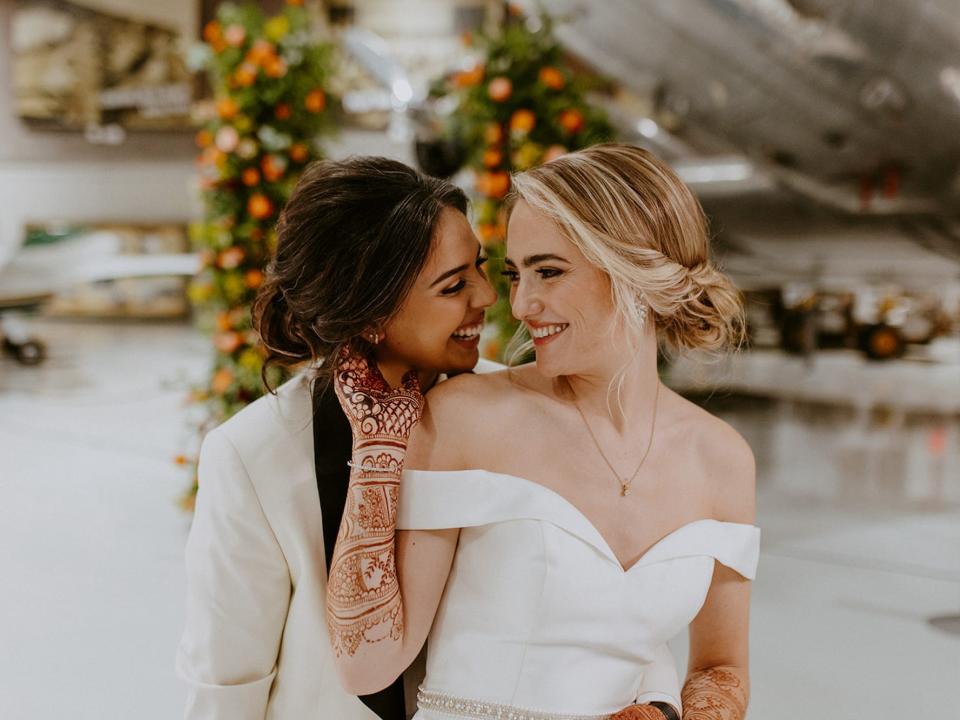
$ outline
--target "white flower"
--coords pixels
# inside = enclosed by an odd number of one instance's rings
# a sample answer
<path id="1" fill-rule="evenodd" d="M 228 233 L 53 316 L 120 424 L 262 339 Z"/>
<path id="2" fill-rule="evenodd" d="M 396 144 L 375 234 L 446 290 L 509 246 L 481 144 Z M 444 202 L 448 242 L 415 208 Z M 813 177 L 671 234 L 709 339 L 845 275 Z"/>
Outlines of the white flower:
<path id="1" fill-rule="evenodd" d="M 197 42 L 190 45 L 187 50 L 185 61 L 188 68 L 191 72 L 196 72 L 204 68 L 208 64 L 212 57 L 212 49 L 206 44 Z"/>
<path id="2" fill-rule="evenodd" d="M 249 159 L 255 156 L 258 151 L 257 143 L 251 138 L 244 138 L 239 143 L 237 149 L 237 154 L 244 159 Z"/>
<path id="3" fill-rule="evenodd" d="M 290 136 L 279 132 L 270 125 L 264 125 L 258 130 L 257 135 L 264 147 L 271 151 L 283 150 L 287 148 L 292 144 L 292 140 Z"/>
<path id="4" fill-rule="evenodd" d="M 223 126 L 217 132 L 215 138 L 215 143 L 218 148 L 225 153 L 230 153 L 237 148 L 239 140 L 239 132 L 232 126 Z"/>

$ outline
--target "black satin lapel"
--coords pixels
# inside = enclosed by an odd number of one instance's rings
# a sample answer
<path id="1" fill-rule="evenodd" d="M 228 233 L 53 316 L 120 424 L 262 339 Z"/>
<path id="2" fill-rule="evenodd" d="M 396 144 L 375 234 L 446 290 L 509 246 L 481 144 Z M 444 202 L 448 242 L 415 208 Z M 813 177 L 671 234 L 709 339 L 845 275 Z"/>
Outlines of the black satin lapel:
<path id="1" fill-rule="evenodd" d="M 349 469 L 346 462 L 351 458 L 352 438 L 349 424 L 332 389 L 322 390 L 316 389 L 313 394 L 313 430 L 315 467 L 320 505 L 327 572 L 331 564 L 336 540 L 346 500 L 349 481 Z M 368 708 L 383 720 L 406 720 L 403 680 L 402 674 L 392 685 L 377 693 L 358 697 Z"/>
<path id="2" fill-rule="evenodd" d="M 317 390 L 314 394 L 313 438 L 315 467 L 321 511 L 326 566 L 328 573 L 346 499 L 349 477 L 348 461 L 351 457 L 352 441 L 350 426 L 332 389 L 325 392 Z"/>

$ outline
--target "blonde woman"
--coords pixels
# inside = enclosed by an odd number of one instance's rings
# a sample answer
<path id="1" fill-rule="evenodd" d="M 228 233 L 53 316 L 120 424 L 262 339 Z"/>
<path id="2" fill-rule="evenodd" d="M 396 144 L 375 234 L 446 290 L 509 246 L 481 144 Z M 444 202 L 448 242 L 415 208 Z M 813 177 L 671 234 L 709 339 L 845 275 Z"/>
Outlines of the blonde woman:
<path id="1" fill-rule="evenodd" d="M 754 525 L 754 461 L 749 447 L 733 429 L 662 385 L 657 372 L 658 349 L 718 351 L 740 344 L 743 333 L 742 307 L 732 283 L 710 263 L 706 220 L 695 198 L 669 168 L 643 149 L 610 143 L 574 153 L 517 176 L 508 230 L 506 265 L 513 312 L 531 335 L 537 362 L 493 374 L 458 377 L 431 392 L 426 410 L 418 394 L 371 384 L 372 367 L 359 359 L 343 363 L 336 389 L 355 430 L 351 492 L 336 545 L 328 590 L 327 620 L 342 680 L 351 692 L 369 692 L 390 683 L 417 653 L 430 631 L 427 672 L 415 720 L 451 718 L 617 718 L 741 719 L 745 715 L 749 694 L 747 649 L 750 587 L 758 559 L 759 531 Z M 681 694 L 652 686 L 647 673 L 659 647 L 685 627 L 690 631 L 690 661 Z M 402 431 L 418 421 L 407 449 Z"/>

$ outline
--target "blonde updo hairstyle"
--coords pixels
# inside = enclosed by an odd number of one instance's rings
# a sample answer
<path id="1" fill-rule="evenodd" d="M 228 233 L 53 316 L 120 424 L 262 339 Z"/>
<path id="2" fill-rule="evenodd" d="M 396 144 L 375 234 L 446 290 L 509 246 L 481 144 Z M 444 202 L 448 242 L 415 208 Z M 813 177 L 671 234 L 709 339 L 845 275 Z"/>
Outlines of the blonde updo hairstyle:
<path id="1" fill-rule="evenodd" d="M 728 277 L 710 262 L 706 215 L 690 190 L 667 165 L 640 147 L 607 142 L 565 155 L 513 177 L 511 209 L 519 199 L 552 219 L 586 258 L 609 276 L 615 306 L 636 341 L 644 326 L 644 302 L 647 307 L 646 322 L 654 322 L 661 348 L 670 355 L 693 349 L 719 354 L 724 350 L 740 348 L 746 334 L 741 296 Z"/>

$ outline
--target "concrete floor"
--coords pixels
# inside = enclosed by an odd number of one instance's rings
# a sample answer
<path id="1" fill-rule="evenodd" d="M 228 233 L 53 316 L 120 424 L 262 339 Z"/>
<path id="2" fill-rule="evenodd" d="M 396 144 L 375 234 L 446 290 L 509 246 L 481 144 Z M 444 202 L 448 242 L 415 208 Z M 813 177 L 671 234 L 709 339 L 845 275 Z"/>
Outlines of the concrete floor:
<path id="1" fill-rule="evenodd" d="M 0 359 L 0 646 L 0 718 L 7 720 L 167 720 L 181 715 L 183 692 L 173 674 L 173 660 L 181 626 L 184 583 L 182 552 L 190 519 L 176 504 L 189 479 L 171 460 L 193 442 L 183 401 L 190 381 L 203 378 L 208 360 L 207 342 L 186 325 L 96 324 L 46 320 L 33 327 L 50 342 L 50 360 L 39 368 L 24 368 Z M 760 480 L 758 521 L 765 535 L 753 606 L 751 719 L 760 720 L 808 720 L 812 717 L 877 720 L 953 716 L 960 679 L 960 638 L 933 628 L 929 616 L 960 612 L 960 520 L 957 419 L 926 417 L 907 422 L 891 434 L 881 421 L 857 424 L 841 409 L 716 397 L 708 404 L 741 430 L 756 450 Z M 681 664 L 686 654 L 684 637 L 674 645 Z"/>

